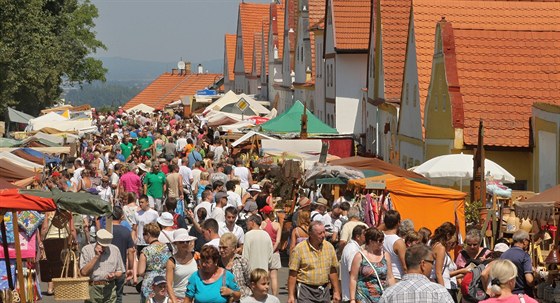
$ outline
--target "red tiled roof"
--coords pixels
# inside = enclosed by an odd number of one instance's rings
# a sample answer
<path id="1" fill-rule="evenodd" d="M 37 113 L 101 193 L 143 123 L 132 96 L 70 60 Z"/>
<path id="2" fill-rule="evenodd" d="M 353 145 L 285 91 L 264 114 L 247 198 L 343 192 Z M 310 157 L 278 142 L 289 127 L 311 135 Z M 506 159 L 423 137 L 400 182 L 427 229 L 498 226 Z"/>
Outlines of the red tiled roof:
<path id="1" fill-rule="evenodd" d="M 227 56 L 227 60 L 228 64 L 227 68 L 228 70 L 228 76 L 230 81 L 234 81 L 234 70 L 236 54 L 236 34 L 226 34 L 225 37 L 225 52 Z"/>
<path id="2" fill-rule="evenodd" d="M 400 103 L 403 80 L 404 65 L 406 54 L 406 48 L 411 0 L 375 0 L 376 10 L 379 9 L 380 13 L 383 61 L 384 85 L 384 99 L 389 102 L 395 102 Z"/>
<path id="3" fill-rule="evenodd" d="M 239 12 L 241 25 L 243 46 L 244 64 L 245 73 L 251 74 L 253 49 L 254 44 L 253 41 L 255 33 L 262 31 L 262 20 L 268 20 L 269 16 L 269 4 L 253 3 L 245 3 L 243 2 L 239 4 Z"/>
<path id="4" fill-rule="evenodd" d="M 454 28 L 468 30 L 472 29 L 483 30 L 518 31 L 560 31 L 560 3 L 548 2 L 500 1 L 430 0 L 412 0 L 417 61 L 422 122 L 424 115 L 424 107 L 428 91 L 432 67 L 432 62 L 434 51 L 435 30 L 436 24 L 443 17 L 453 24 Z M 493 43 L 501 43 L 510 37 L 492 38 Z M 518 77 L 518 75 L 511 74 L 510 77 Z"/>
<path id="5" fill-rule="evenodd" d="M 181 75 L 168 73 L 164 73 L 147 86 L 147 87 L 129 101 L 122 107 L 126 110 L 142 103 L 157 109 L 163 109 L 166 105 L 189 95 L 194 95 L 197 91 L 205 88 L 211 85 L 220 79 L 221 74 L 187 74 Z"/>
<path id="6" fill-rule="evenodd" d="M 252 62 L 254 65 L 254 70 L 256 71 L 256 75 L 260 75 L 261 71 L 262 63 L 261 61 L 262 57 L 262 31 L 255 33 L 253 43 L 254 41 L 254 52 L 253 57 L 254 55 L 254 61 Z"/>
<path id="7" fill-rule="evenodd" d="M 278 33 L 277 31 L 278 39 L 278 56 L 281 61 L 283 54 L 284 42 L 283 35 L 284 31 L 285 13 L 285 9 L 284 5 L 277 5 L 277 27 Z"/>
<path id="8" fill-rule="evenodd" d="M 463 101 L 464 115 L 464 142 L 468 145 L 477 145 L 479 119 L 484 119 L 484 145 L 514 147 L 529 147 L 530 120 L 533 102 L 542 102 L 560 105 L 560 32 L 543 32 L 476 30 L 454 29 L 457 69 Z"/>
<path id="9" fill-rule="evenodd" d="M 332 0 L 333 24 L 335 43 L 335 49 L 338 51 L 351 51 L 361 51 L 368 50 L 369 42 L 371 4 L 371 0 Z"/>
<path id="10" fill-rule="evenodd" d="M 324 29 L 325 11 L 326 7 L 325 2 L 325 0 L 308 0 L 308 5 L 309 5 L 308 9 L 309 19 L 309 27 L 311 28 Z"/>

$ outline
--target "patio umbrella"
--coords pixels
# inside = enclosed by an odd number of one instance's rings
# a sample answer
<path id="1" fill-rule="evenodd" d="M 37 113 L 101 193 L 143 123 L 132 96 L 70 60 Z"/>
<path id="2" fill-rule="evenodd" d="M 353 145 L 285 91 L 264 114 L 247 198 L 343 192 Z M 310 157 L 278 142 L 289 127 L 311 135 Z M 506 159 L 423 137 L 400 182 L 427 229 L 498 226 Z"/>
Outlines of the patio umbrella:
<path id="1" fill-rule="evenodd" d="M 460 153 L 462 154 L 452 154 L 435 157 L 425 162 L 414 169 L 415 172 L 429 178 L 433 184 L 443 184 L 448 185 L 459 181 L 462 189 L 462 181 L 473 179 L 473 155 L 466 154 Z M 485 170 L 485 174 L 492 176 L 494 180 L 504 183 L 515 183 L 515 177 L 502 167 L 496 163 L 488 159 L 485 159 L 484 166 Z"/>

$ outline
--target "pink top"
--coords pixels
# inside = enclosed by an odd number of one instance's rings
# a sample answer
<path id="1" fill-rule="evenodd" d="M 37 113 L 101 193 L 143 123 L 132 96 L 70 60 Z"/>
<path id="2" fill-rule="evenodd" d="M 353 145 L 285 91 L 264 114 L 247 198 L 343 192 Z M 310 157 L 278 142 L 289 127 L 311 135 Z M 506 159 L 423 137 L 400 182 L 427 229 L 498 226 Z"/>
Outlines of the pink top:
<path id="1" fill-rule="evenodd" d="M 512 295 L 504 298 L 490 298 L 486 300 L 481 301 L 481 303 L 517 303 L 521 302 L 519 297 L 515 294 Z M 539 303 L 536 300 L 526 295 L 522 295 L 525 301 L 525 303 Z"/>
<path id="2" fill-rule="evenodd" d="M 274 247 L 276 240 L 277 230 L 274 230 L 273 226 L 272 225 L 272 220 L 271 222 L 268 218 L 265 222 L 266 222 L 266 227 L 265 225 L 264 231 L 266 231 L 270 237 L 271 238 L 273 247 Z"/>
<path id="3" fill-rule="evenodd" d="M 127 192 L 132 192 L 136 193 L 139 198 L 142 193 L 142 185 L 141 180 L 139 176 L 132 172 L 128 172 L 123 175 L 122 175 L 120 179 L 120 183 Z"/>

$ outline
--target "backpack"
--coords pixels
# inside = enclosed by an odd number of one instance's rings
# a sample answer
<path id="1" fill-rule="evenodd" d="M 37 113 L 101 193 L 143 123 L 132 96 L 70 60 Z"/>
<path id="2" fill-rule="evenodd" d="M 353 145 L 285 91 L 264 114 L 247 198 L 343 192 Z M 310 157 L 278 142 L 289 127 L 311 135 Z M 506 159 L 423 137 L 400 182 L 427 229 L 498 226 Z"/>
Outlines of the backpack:
<path id="1" fill-rule="evenodd" d="M 485 263 L 481 263 L 475 267 L 463 277 L 460 288 L 463 299 L 469 302 L 478 302 L 487 299 L 489 296 L 486 294 L 484 285 L 482 285 L 482 278 L 481 280 L 483 270 L 487 267 Z"/>

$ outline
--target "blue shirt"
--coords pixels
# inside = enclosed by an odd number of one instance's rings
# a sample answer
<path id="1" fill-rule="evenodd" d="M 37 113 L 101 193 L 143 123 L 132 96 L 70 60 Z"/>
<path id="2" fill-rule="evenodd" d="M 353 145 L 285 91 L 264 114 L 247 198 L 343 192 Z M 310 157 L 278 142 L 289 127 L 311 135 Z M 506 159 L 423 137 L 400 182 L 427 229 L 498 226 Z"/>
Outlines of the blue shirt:
<path id="1" fill-rule="evenodd" d="M 194 150 L 188 154 L 188 165 L 190 169 L 193 169 L 194 166 L 196 161 L 201 161 L 203 160 L 202 156 L 198 151 Z"/>
<path id="2" fill-rule="evenodd" d="M 513 246 L 503 253 L 500 258 L 509 260 L 513 262 L 517 268 L 518 274 L 516 278 L 515 286 L 512 293 L 516 294 L 523 293 L 528 295 L 532 297 L 533 295 L 532 288 L 528 286 L 525 277 L 525 273 L 533 273 L 532 264 L 529 254 L 519 247 L 517 246 Z"/>
<path id="3" fill-rule="evenodd" d="M 193 298 L 195 302 L 200 303 L 227 303 L 227 298 L 220 295 L 220 289 L 223 284 L 223 275 L 214 282 L 210 284 L 204 283 L 199 275 L 198 271 L 190 276 L 186 292 L 186 297 Z M 224 269 L 226 276 L 226 286 L 234 291 L 239 291 L 239 287 L 234 279 L 234 275 L 230 272 Z"/>

